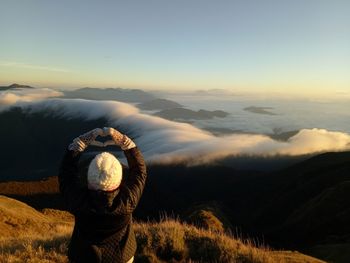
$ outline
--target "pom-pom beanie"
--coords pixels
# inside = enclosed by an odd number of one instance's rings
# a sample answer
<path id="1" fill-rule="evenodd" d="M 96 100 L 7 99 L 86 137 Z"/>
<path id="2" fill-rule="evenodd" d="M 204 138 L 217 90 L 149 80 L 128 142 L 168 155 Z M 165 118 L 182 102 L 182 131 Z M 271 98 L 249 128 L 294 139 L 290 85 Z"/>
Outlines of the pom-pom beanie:
<path id="1" fill-rule="evenodd" d="M 118 188 L 122 180 L 122 167 L 120 163 L 115 156 L 107 152 L 103 152 L 95 156 L 95 157 L 91 162 L 88 169 L 88 174 L 87 178 L 88 182 L 88 188 L 92 190 L 112 191 Z"/>

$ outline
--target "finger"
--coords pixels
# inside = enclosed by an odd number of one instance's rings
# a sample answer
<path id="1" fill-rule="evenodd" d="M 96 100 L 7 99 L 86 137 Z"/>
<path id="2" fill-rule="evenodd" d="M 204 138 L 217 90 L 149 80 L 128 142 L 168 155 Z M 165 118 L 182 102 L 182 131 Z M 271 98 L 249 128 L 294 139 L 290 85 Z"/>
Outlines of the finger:
<path id="1" fill-rule="evenodd" d="M 92 133 L 95 137 L 100 136 L 104 134 L 103 130 L 101 128 L 97 128 L 93 130 L 92 129 Z"/>
<path id="2" fill-rule="evenodd" d="M 101 129 L 101 134 L 99 134 L 99 136 L 104 137 L 108 136 L 109 134 L 106 133 L 105 128 L 107 127 L 105 127 Z"/>
<path id="3" fill-rule="evenodd" d="M 99 141 L 94 140 L 89 144 L 93 146 L 104 147 L 104 143 L 103 143 Z"/>
<path id="4" fill-rule="evenodd" d="M 104 127 L 103 130 L 105 136 L 111 135 L 113 132 L 113 128 L 109 127 Z"/>
<path id="5" fill-rule="evenodd" d="M 105 148 L 107 146 L 116 145 L 114 141 L 113 140 L 109 140 L 105 142 L 104 143 Z"/>
<path id="6" fill-rule="evenodd" d="M 70 145 L 73 150 L 76 151 L 81 152 L 85 150 L 86 146 L 86 144 L 78 138 L 77 138 L 75 139 L 74 139 L 72 144 Z"/>

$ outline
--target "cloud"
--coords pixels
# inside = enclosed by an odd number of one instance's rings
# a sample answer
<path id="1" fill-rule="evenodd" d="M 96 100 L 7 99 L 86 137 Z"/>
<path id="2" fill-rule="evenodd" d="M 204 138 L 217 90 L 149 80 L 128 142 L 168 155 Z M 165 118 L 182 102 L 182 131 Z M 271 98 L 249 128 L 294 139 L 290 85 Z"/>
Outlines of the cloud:
<path id="1" fill-rule="evenodd" d="M 7 106 L 15 105 L 14 104 L 22 102 L 32 102 L 34 101 L 46 99 L 52 97 L 58 97 L 63 96 L 63 93 L 50 89 L 45 88 L 41 89 L 17 89 L 7 90 L 0 92 L 0 109 L 4 110 Z"/>
<path id="2" fill-rule="evenodd" d="M 228 96 L 202 96 L 175 95 L 166 97 L 179 103 L 192 110 L 206 109 L 207 110 L 224 110 L 230 114 L 224 118 L 216 118 L 205 120 L 194 120 L 192 124 L 203 129 L 211 130 L 218 132 L 222 132 L 232 131 L 259 134 L 273 134 L 294 131 L 298 131 L 304 129 L 320 128 L 330 130 L 335 130 L 350 133 L 350 122 L 343 121 L 350 118 L 350 105 L 349 101 L 324 102 L 305 100 L 287 100 L 268 98 L 262 100 L 253 96 L 230 97 Z M 253 106 L 258 107 L 273 107 L 273 112 L 277 115 L 267 115 L 254 113 L 243 110 L 244 108 Z"/>
<path id="3" fill-rule="evenodd" d="M 135 140 L 136 144 L 142 151 L 149 162 L 161 163 L 188 162 L 192 164 L 204 163 L 229 156 L 267 156 L 285 155 L 292 156 L 325 152 L 330 151 L 342 151 L 350 149 L 350 135 L 346 133 L 330 131 L 323 129 L 304 129 L 285 142 L 277 141 L 265 135 L 237 134 L 222 136 L 217 136 L 188 124 L 169 121 L 161 118 L 140 113 L 137 108 L 129 104 L 112 101 L 93 101 L 78 99 L 52 99 L 48 100 L 36 101 L 28 103 L 16 103 L 31 112 L 44 111 L 53 112 L 59 116 L 68 118 L 81 117 L 91 120 L 105 117 L 110 125 L 119 129 Z"/>
<path id="4" fill-rule="evenodd" d="M 62 73 L 72 72 L 69 70 L 56 67 L 51 67 L 39 65 L 30 64 L 26 63 L 18 62 L 0 61 L 0 66 L 3 67 L 8 67 L 23 68 L 28 69 L 39 70 L 55 72 L 64 72 Z"/>

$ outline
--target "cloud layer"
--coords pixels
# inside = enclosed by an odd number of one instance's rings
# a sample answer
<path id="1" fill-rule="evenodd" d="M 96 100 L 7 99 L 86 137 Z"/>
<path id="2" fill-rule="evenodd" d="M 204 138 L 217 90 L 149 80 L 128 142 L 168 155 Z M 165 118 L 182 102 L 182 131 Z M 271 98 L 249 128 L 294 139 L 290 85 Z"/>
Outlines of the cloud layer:
<path id="1" fill-rule="evenodd" d="M 236 134 L 217 136 L 188 124 L 169 121 L 161 118 L 140 113 L 137 108 L 129 104 L 112 101 L 93 101 L 78 99 L 42 99 L 57 95 L 48 90 L 41 95 L 26 92 L 19 94 L 8 93 L 4 95 L 0 93 L 0 105 L 2 104 L 3 110 L 13 105 L 19 106 L 31 112 L 49 111 L 64 118 L 81 117 L 87 120 L 102 118 L 107 119 L 110 126 L 120 129 L 133 139 L 142 151 L 149 162 L 164 163 L 182 162 L 203 163 L 229 156 L 271 156 L 282 155 L 293 156 L 331 151 L 342 151 L 350 149 L 350 135 L 346 133 L 330 131 L 323 129 L 304 129 L 285 142 L 277 141 L 265 135 Z"/>
<path id="2" fill-rule="evenodd" d="M 0 107 L 12 106 L 18 102 L 23 104 L 25 102 L 31 102 L 46 99 L 52 97 L 58 97 L 63 96 L 63 93 L 50 89 L 45 88 L 41 89 L 29 89 L 23 88 L 25 89 L 15 89 L 7 90 L 0 92 Z"/>

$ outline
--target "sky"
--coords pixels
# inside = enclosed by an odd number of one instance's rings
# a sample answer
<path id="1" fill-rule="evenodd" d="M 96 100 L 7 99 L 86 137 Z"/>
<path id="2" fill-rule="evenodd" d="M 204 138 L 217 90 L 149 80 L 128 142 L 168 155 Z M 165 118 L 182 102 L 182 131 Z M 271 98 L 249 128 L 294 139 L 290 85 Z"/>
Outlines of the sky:
<path id="1" fill-rule="evenodd" d="M 168 90 L 226 89 L 239 92 L 255 93 L 261 92 L 312 94 L 350 94 L 350 1 L 344 0 L 264 0 L 220 0 L 216 1 L 200 0 L 98 1 L 80 0 L 70 1 L 24 0 L 1 0 L 0 33 L 0 85 L 8 85 L 14 82 L 42 87 L 74 88 L 81 87 L 117 87 Z"/>

